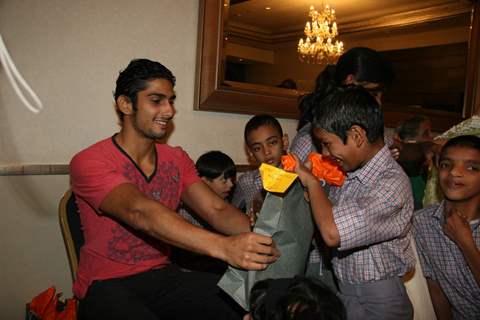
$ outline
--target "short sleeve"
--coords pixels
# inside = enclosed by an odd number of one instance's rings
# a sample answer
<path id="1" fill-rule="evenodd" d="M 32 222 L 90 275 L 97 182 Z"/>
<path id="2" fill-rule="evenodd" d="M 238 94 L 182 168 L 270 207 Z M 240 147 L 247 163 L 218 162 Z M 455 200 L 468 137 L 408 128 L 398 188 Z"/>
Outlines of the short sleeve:
<path id="1" fill-rule="evenodd" d="M 363 197 L 350 199 L 346 199 L 333 207 L 333 211 L 334 219 L 340 235 L 340 245 L 339 250 L 346 250 L 362 246 L 366 246 L 392 239 L 404 234 L 409 230 L 413 206 L 409 205 L 405 195 L 411 194 L 408 184 L 402 183 L 401 179 L 379 179 L 378 184 L 374 191 Z"/>
<path id="2" fill-rule="evenodd" d="M 91 206 L 98 211 L 103 200 L 114 188 L 124 183 L 130 182 L 122 175 L 118 172 L 118 168 L 112 160 L 104 156 L 100 153 L 87 150 L 73 157 L 70 166 L 70 181 L 73 192 L 78 196 L 82 198 Z"/>
<path id="3" fill-rule="evenodd" d="M 193 161 L 185 151 L 180 147 L 174 147 L 175 151 L 178 165 L 182 173 L 181 190 L 181 194 L 192 184 L 200 181 L 200 178 L 198 176 L 195 165 Z"/>
<path id="4" fill-rule="evenodd" d="M 419 217 L 420 217 L 421 213 L 416 214 L 413 219 L 412 228 L 413 234 L 416 246 L 420 264 L 423 271 L 425 277 L 433 280 L 437 280 L 434 275 L 429 257 L 429 248 L 425 234 L 424 235 L 425 231 L 422 231 L 427 225 L 426 221 L 422 221 Z"/>

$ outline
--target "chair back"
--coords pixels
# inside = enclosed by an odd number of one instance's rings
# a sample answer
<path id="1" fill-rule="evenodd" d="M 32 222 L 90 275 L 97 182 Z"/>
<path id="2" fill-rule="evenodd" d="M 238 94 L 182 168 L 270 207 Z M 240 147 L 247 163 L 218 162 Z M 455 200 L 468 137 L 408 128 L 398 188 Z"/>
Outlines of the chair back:
<path id="1" fill-rule="evenodd" d="M 60 225 L 68 257 L 71 270 L 72 278 L 75 282 L 77 272 L 80 249 L 84 243 L 84 237 L 81 225 L 79 211 L 75 200 L 75 196 L 71 190 L 68 190 L 61 199 L 59 205 L 59 215 Z"/>

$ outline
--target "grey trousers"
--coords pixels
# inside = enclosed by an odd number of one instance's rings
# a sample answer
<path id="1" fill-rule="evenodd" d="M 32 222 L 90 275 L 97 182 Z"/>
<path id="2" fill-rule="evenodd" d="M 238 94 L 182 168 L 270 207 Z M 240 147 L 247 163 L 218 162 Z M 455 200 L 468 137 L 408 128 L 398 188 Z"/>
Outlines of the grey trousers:
<path id="1" fill-rule="evenodd" d="M 408 320 L 413 319 L 413 308 L 401 279 L 397 277 L 392 279 L 382 280 L 360 284 L 339 283 L 340 294 L 339 295 L 343 302 L 347 311 L 347 320 L 374 320 L 378 319 L 387 320 Z"/>

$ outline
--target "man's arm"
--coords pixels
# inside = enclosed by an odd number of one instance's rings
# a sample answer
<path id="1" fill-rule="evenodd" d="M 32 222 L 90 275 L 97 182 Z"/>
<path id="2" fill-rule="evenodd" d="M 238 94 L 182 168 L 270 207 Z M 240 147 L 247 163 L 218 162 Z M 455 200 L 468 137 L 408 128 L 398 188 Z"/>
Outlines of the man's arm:
<path id="1" fill-rule="evenodd" d="M 252 233 L 245 233 L 234 236 L 226 237 L 192 225 L 186 221 L 175 212 L 155 201 L 147 198 L 133 185 L 129 183 L 123 183 L 116 187 L 104 197 L 100 205 L 101 211 L 114 217 L 131 226 L 167 243 L 180 247 L 184 249 L 207 255 L 220 259 L 234 266 L 251 270 L 261 270 L 277 259 L 278 252 L 274 247 L 272 238 Z"/>
<path id="2" fill-rule="evenodd" d="M 189 186 L 182 194 L 182 201 L 183 201 L 216 230 L 228 235 L 236 234 L 250 231 L 250 224 L 248 216 L 219 197 L 204 183 L 200 181 Z"/>
<path id="3" fill-rule="evenodd" d="M 437 320 L 445 320 L 452 319 L 451 307 L 449 302 L 440 286 L 437 281 L 427 278 L 427 284 L 432 302 L 435 312 Z"/>

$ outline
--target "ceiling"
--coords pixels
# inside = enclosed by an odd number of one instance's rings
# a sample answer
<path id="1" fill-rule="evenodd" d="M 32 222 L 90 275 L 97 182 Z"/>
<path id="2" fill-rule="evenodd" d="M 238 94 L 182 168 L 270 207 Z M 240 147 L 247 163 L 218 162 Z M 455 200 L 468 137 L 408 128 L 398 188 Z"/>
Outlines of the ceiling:
<path id="1" fill-rule="evenodd" d="M 468 13 L 472 1 L 466 0 L 331 0 L 327 1 L 315 0 L 231 0 L 230 6 L 225 0 L 229 19 L 229 25 L 246 30 L 272 35 L 303 30 L 307 18 L 310 5 L 314 5 L 318 9 L 322 8 L 322 3 L 328 4 L 335 10 L 340 32 L 349 32 L 364 24 L 393 23 L 394 19 L 398 23 L 407 23 L 421 19 L 436 19 L 440 17 L 458 15 Z"/>

